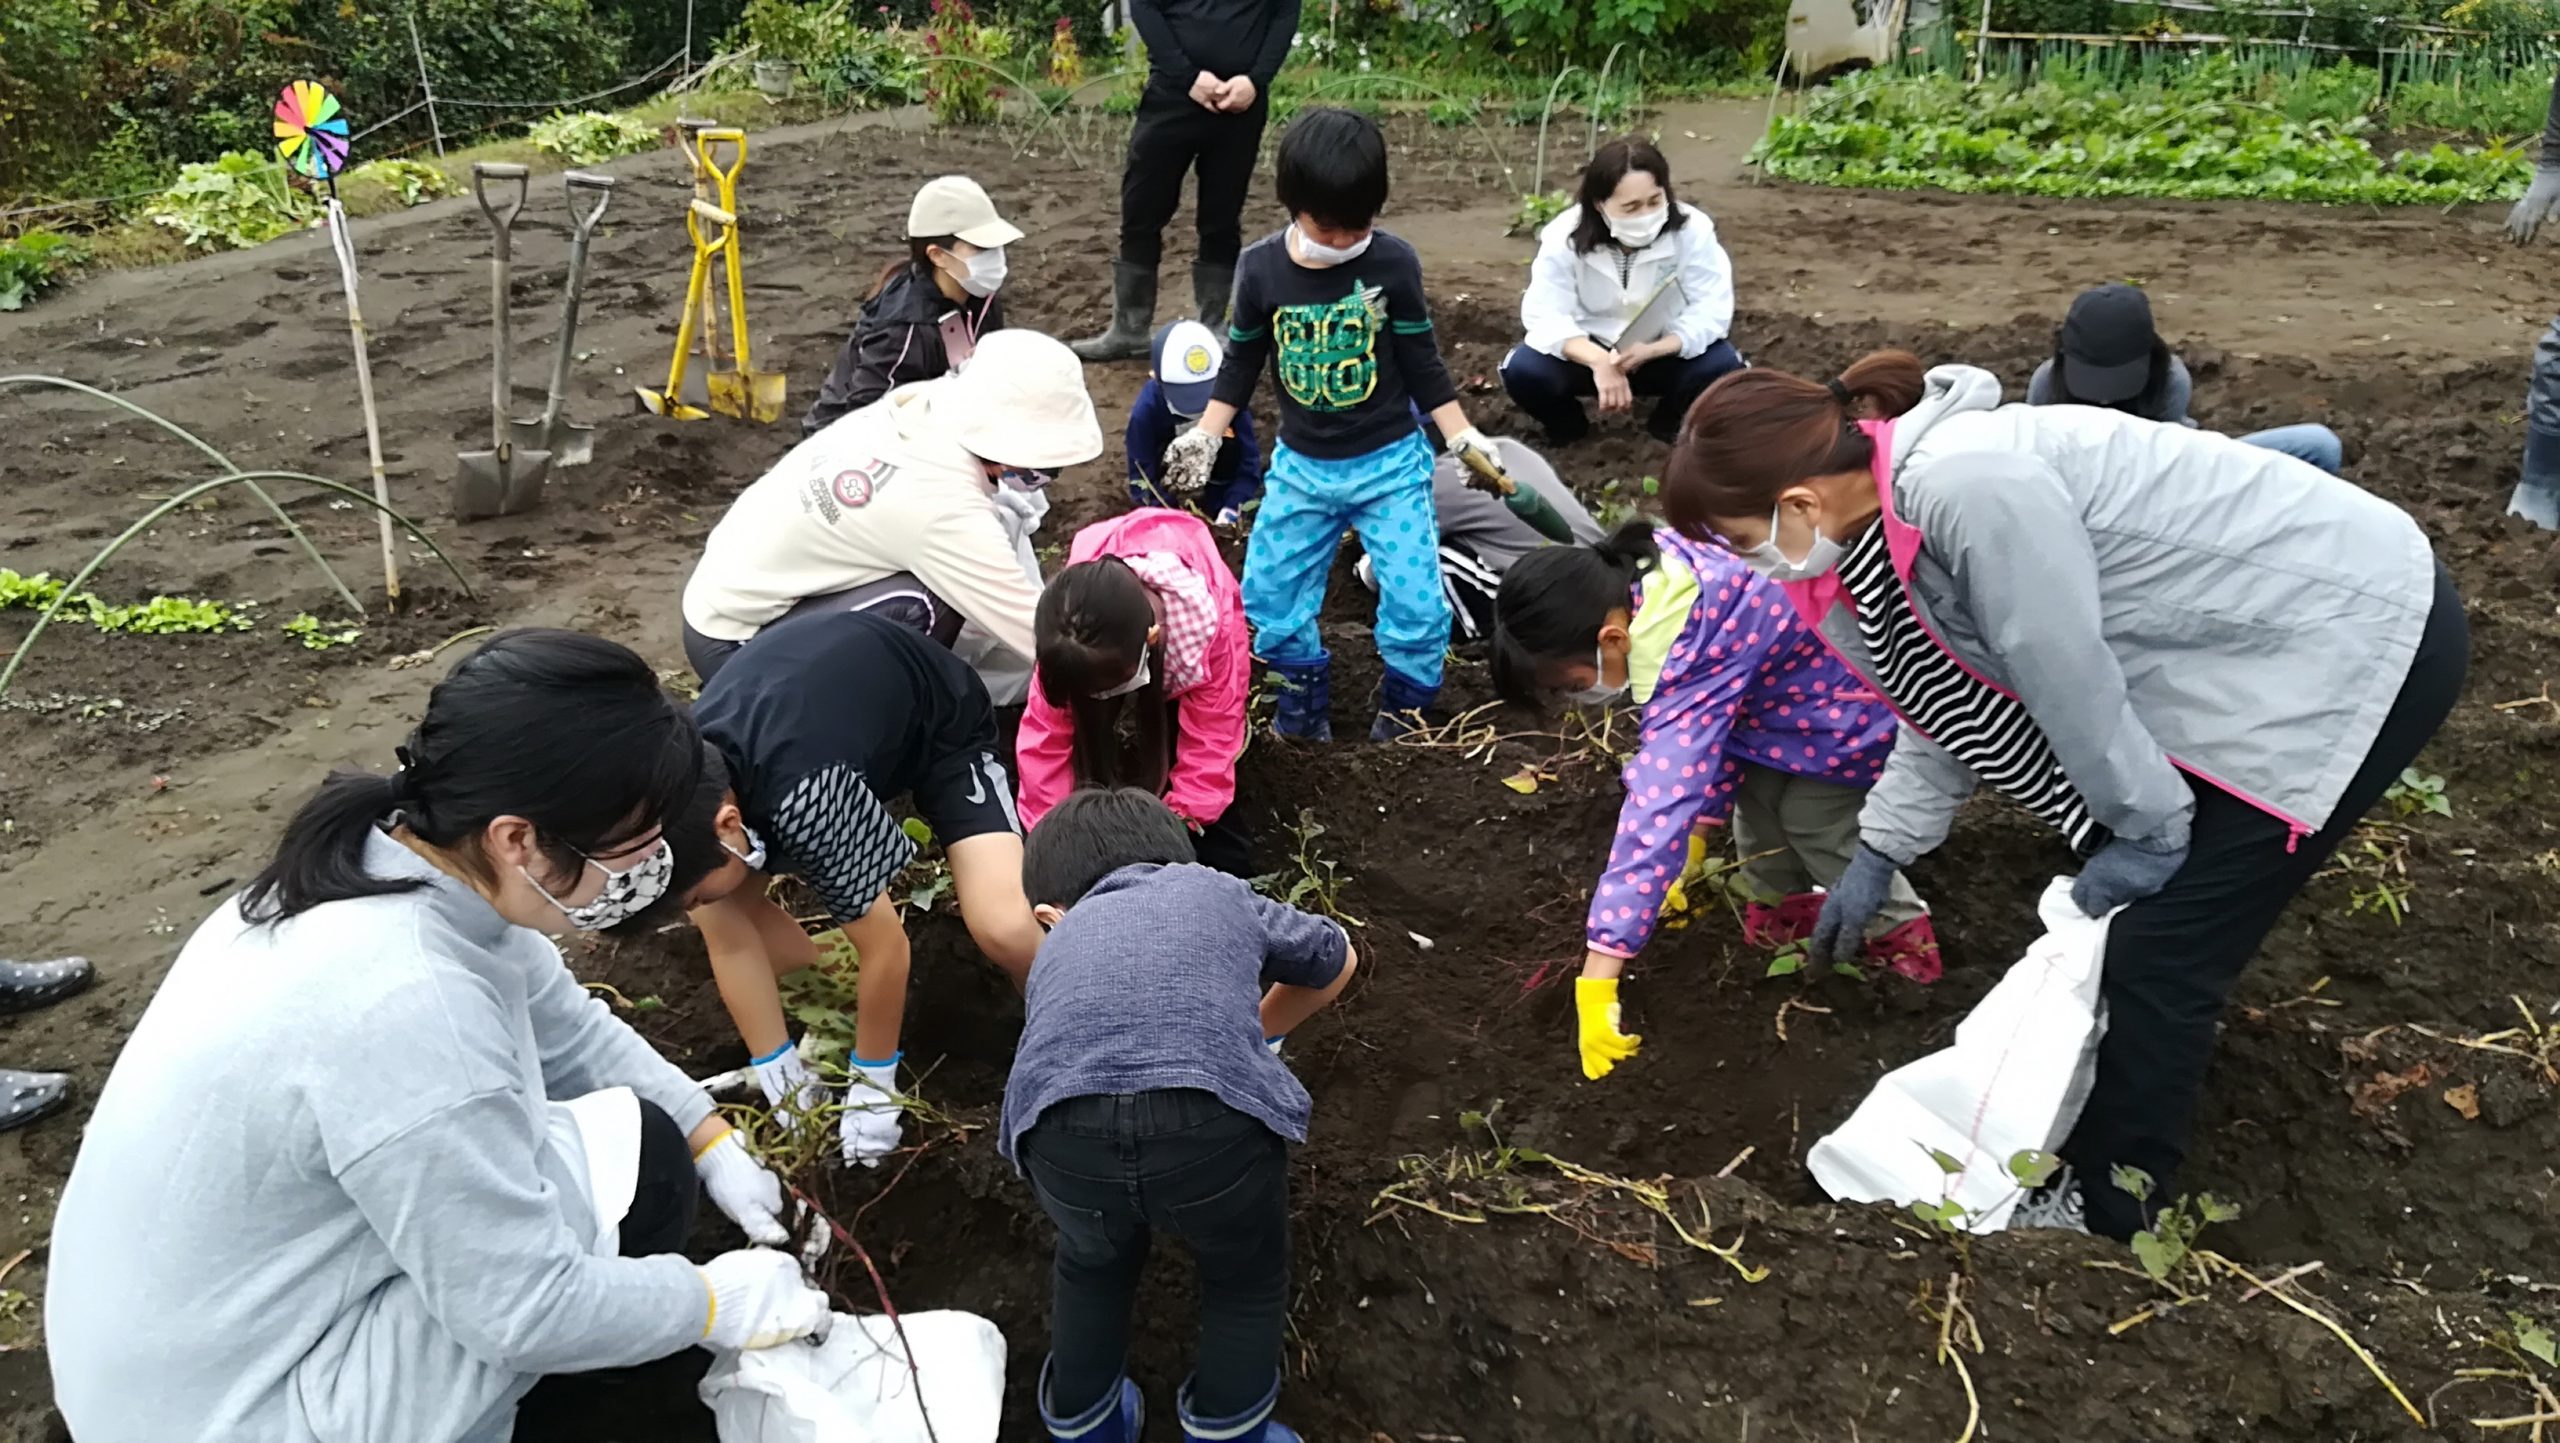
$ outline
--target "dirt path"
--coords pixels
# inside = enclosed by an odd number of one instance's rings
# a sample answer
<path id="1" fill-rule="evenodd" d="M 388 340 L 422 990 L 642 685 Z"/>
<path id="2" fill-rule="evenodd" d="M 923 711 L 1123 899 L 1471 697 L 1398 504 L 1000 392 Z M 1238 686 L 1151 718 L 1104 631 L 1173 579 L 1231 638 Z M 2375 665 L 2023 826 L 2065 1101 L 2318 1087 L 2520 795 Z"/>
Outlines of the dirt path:
<path id="1" fill-rule="evenodd" d="M 1310 757 L 1256 750 L 1246 795 L 1274 820 L 1314 805 L 1377 951 L 1360 992 L 1292 1051 L 1319 1107 L 1300 1190 L 1304 1275 L 1295 1348 L 1306 1418 L 1330 1438 L 1955 1436 L 1964 1397 L 1930 1350 L 1951 1254 L 1878 1214 L 1814 1214 L 1796 1159 L 1882 1068 L 1936 1043 L 2022 942 L 2052 850 L 1996 812 L 1975 816 L 1923 878 L 1950 938 L 1950 979 L 1925 995 L 1818 986 L 1793 1016 L 1717 924 L 1658 947 L 1638 988 L 1646 1064 L 1595 1088 L 1573 1074 L 1567 1004 L 1540 969 L 1575 954 L 1581 903 L 1615 808 L 1609 778 L 1585 762 L 1525 799 L 1458 756 L 1339 748 Z M 1737 173 L 1758 104 L 1681 106 L 1660 119 L 1686 195 L 1711 210 L 1741 276 L 1740 342 L 1761 361 L 1815 370 L 1887 342 L 2025 377 L 2072 292 L 2098 279 L 2143 278 L 2197 366 L 2199 414 L 2225 429 L 2317 417 L 2347 434 L 2354 476 L 2421 517 L 2476 605 L 2474 690 L 2426 765 L 2447 774 L 2458 816 L 2413 834 L 2407 925 L 2353 907 L 2351 878 L 2316 886 L 2243 988 L 2210 1093 L 2195 1181 L 2250 1207 L 2223 1246 L 2266 1270 L 2321 1257 L 2346 1314 L 2421 1392 L 2485 1357 L 2475 1343 L 2560 1246 L 2551 1164 L 2560 1130 L 2544 1071 L 2413 1031 L 2474 1038 L 2560 1011 L 2549 778 L 2560 755 L 2560 708 L 2496 709 L 2560 677 L 2551 549 L 2494 519 L 2516 459 L 2523 360 L 2551 305 L 2549 252 L 2505 249 L 2492 216 L 1853 195 L 1750 183 Z M 113 601 L 163 592 L 257 601 L 266 625 L 228 638 L 49 633 L 0 710 L 0 947 L 95 956 L 106 982 L 81 1003 L 7 1024 L 0 1061 L 73 1070 L 93 1090 L 186 931 L 261 857 L 279 817 L 329 764 L 383 761 L 440 665 L 392 665 L 478 624 L 575 624 L 629 641 L 676 673 L 674 595 L 710 522 L 797 432 L 634 417 L 628 387 L 663 367 L 682 281 L 683 169 L 668 154 L 632 158 L 594 256 L 571 415 L 603 424 L 595 465 L 559 475 L 541 513 L 462 527 L 443 519 L 451 453 L 486 437 L 486 233 L 467 200 L 360 226 L 394 495 L 463 561 L 477 599 L 408 558 L 417 609 L 335 652 L 300 651 L 273 622 L 334 603 L 272 524 L 238 498 L 177 517 L 94 583 Z M 1975 1252 L 1988 1353 L 1973 1362 L 1998 1438 L 2189 1437 L 2393 1437 L 2406 1420 L 2327 1335 L 2260 1298 L 2107 1334 L 2148 1290 L 2079 1264 L 2104 1254 L 2006 1240 Z M 757 351 L 805 404 L 923 177 L 973 172 L 1025 228 L 1007 301 L 1017 322 L 1071 335 L 1099 325 L 1115 226 L 1117 142 L 1093 119 L 1018 156 L 997 136 L 930 137 L 884 122 L 757 138 L 743 202 Z M 363 456 L 333 275 L 317 236 L 164 271 L 111 277 L 0 323 L 0 371 L 50 370 L 117 391 L 193 427 L 242 462 L 360 476 Z M 1708 1191 L 1720 1238 L 1748 1217 L 1764 1285 L 1691 1251 L 1624 1197 L 1581 1195 L 1599 1242 L 1518 1219 L 1475 1228 L 1371 1206 L 1400 1163 L 1484 1146 L 1456 1121 L 1499 1100 L 1502 1134 L 1616 1175 L 1704 1178 L 1748 1146 L 1753 1158 Z M 980 1136 L 934 1150 L 868 1224 L 905 1305 L 975 1307 L 1007 1325 L 1021 1382 L 1041 1345 L 1045 1237 Z M 14 445 L 0 451 L 0 566 L 60 574 L 202 464 L 185 450 L 79 402 L 7 395 Z M 1481 382 L 1512 338 L 1526 242 L 1505 238 L 1498 164 L 1530 170 L 1526 132 L 1444 134 L 1402 121 L 1394 226 L 1422 246 L 1455 370 Z M 928 924 L 912 1034 L 944 1054 L 933 1087 L 964 1118 L 993 1103 L 1018 1022 L 941 921 Z M 735 1061 L 689 935 L 575 955 L 587 974 L 666 999 L 651 1036 L 701 1070 Z M 0 1138 L 0 1256 L 41 1243 L 77 1131 L 64 1121 Z M 518 378 L 542 376 L 564 248 L 557 185 L 540 186 L 517 245 Z M 305 498 L 293 508 L 359 586 L 372 537 L 363 517 Z M 1587 492 L 1636 478 L 1656 458 L 1614 433 L 1559 460 Z M 1180 1364 L 1180 1282 L 1157 1280 L 1140 1365 L 1168 1385 Z M 1115 505 L 1118 451 L 1064 483 L 1056 536 Z M 1336 583 L 1346 712 L 1364 692 L 1365 624 Z M 0 1355 L 0 1383 L 29 1420 L 42 1414 L 41 1353 Z M 634 1419 L 682 1392 L 681 1369 L 627 1383 Z M 1092 377 L 1114 421 L 1141 377 L 1125 366 Z M 644 1431 L 541 1436 L 703 1437 L 680 1419 Z M 1518 419 L 1484 393 L 1469 401 L 1494 431 Z M 2476 1087 L 2477 1121 L 2438 1099 Z M 1483 668 L 1467 665 L 1452 691 L 1476 700 Z M 41 1253 L 8 1286 L 41 1288 Z"/>

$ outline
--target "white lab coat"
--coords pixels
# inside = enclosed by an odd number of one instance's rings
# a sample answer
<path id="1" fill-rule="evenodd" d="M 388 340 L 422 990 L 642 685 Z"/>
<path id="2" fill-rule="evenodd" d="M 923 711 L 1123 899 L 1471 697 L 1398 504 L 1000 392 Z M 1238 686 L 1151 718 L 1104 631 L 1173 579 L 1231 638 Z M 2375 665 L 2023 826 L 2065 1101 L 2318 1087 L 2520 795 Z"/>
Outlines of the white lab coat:
<path id="1" fill-rule="evenodd" d="M 1544 227 L 1521 308 L 1527 346 L 1536 351 L 1562 359 L 1568 342 L 1583 336 L 1607 346 L 1631 322 L 1666 279 L 1676 274 L 1687 302 L 1670 327 L 1680 341 L 1682 358 L 1696 357 L 1730 333 L 1734 307 L 1732 267 L 1707 214 L 1683 202 L 1679 204 L 1685 221 L 1630 257 L 1610 241 L 1579 255 L 1569 243 L 1584 211 L 1576 205 Z"/>

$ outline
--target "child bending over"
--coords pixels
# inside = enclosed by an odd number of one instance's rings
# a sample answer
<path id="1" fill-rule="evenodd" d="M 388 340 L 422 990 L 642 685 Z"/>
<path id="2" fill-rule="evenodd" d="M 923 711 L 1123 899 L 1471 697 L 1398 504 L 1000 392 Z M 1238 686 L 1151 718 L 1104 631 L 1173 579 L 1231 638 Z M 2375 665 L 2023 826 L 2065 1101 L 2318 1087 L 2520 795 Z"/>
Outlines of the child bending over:
<path id="1" fill-rule="evenodd" d="M 1051 1352 L 1040 1373 L 1037 1402 L 1052 1440 L 1133 1443 L 1143 1429 L 1143 1395 L 1125 1373 L 1132 1303 L 1154 1229 L 1184 1240 L 1197 1260 L 1200 1340 L 1193 1373 L 1175 1397 L 1184 1438 L 1298 1443 L 1298 1434 L 1270 1418 L 1277 1399 L 1288 1287 L 1287 1144 L 1305 1140 L 1312 1100 L 1270 1045 L 1338 997 L 1358 960 L 1340 925 L 1260 897 L 1243 881 L 1193 864 L 1188 830 L 1152 793 L 1123 788 L 1072 793 L 1033 830 L 1023 860 L 1024 883 L 1037 915 L 1050 929 L 1031 971 L 1024 1028 L 1005 1094 L 998 1140 L 1056 1226 Z"/>

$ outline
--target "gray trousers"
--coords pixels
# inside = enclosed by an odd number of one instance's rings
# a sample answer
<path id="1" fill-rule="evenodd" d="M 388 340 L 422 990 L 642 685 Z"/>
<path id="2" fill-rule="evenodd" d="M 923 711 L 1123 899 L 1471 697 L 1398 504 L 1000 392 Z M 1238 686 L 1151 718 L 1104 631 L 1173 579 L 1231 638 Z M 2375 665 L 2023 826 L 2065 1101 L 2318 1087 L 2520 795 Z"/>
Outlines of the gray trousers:
<path id="1" fill-rule="evenodd" d="M 1732 826 L 1741 861 L 1740 872 L 1746 891 L 1765 904 L 1834 883 L 1846 868 L 1859 840 L 1858 820 L 1868 789 L 1786 773 L 1745 761 L 1733 806 Z M 1924 913 L 1926 909 L 1906 879 L 1897 873 L 1887 900 L 1869 931 L 1880 936 Z"/>

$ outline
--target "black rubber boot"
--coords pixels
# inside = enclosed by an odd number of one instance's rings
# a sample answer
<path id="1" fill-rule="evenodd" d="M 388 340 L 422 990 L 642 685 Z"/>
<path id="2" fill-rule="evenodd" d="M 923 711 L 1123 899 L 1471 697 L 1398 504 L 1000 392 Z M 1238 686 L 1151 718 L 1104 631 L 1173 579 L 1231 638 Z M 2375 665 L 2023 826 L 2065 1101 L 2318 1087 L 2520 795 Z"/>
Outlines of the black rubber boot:
<path id="1" fill-rule="evenodd" d="M 0 1013 L 22 1013 L 49 1006 L 87 989 L 96 976 L 89 960 L 75 956 L 36 962 L 0 960 Z"/>
<path id="2" fill-rule="evenodd" d="M 1227 334 L 1231 299 L 1235 278 L 1235 266 L 1198 263 L 1191 269 L 1197 318 L 1214 332 L 1223 344 Z"/>
<path id="3" fill-rule="evenodd" d="M 2528 428 L 2521 477 L 2511 496 L 2507 514 L 2524 518 L 2543 530 L 2560 530 L 2560 434 Z"/>
<path id="4" fill-rule="evenodd" d="M 1114 313 L 1109 327 L 1103 334 L 1072 343 L 1071 348 L 1082 360 L 1094 362 L 1118 361 L 1145 357 L 1149 353 L 1152 326 L 1158 291 L 1158 279 L 1155 270 L 1125 262 L 1114 262 Z"/>

